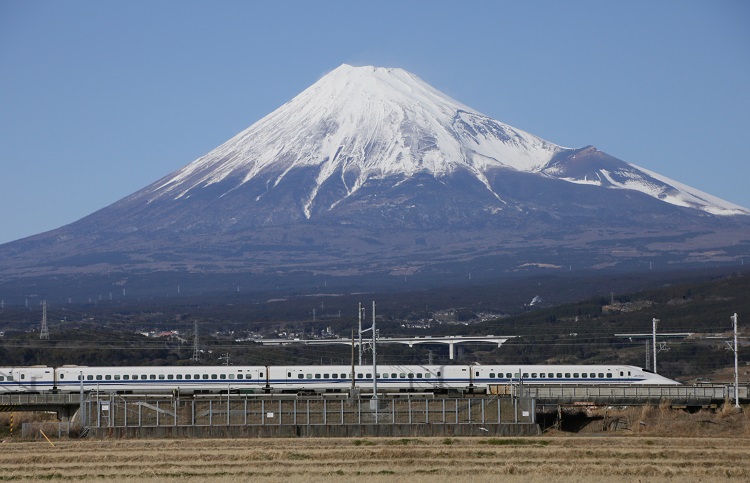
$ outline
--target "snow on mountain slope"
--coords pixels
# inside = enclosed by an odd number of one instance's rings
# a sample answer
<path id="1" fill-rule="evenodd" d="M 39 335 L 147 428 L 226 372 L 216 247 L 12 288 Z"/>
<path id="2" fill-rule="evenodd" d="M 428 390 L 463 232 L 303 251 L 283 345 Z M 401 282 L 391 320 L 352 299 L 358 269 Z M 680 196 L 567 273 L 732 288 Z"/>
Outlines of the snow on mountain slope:
<path id="1" fill-rule="evenodd" d="M 284 105 L 216 149 L 165 179 L 156 187 L 154 195 L 178 198 L 189 195 L 192 189 L 203 187 L 231 178 L 237 178 L 236 186 L 263 174 L 272 175 L 267 189 L 272 189 L 293 169 L 308 166 L 317 167 L 316 186 L 320 187 L 330 176 L 342 177 L 349 195 L 355 192 L 370 178 L 397 175 L 408 177 L 420 172 L 429 172 L 437 176 L 449 174 L 460 168 L 467 168 L 490 189 L 483 174 L 486 169 L 500 167 L 528 171 L 539 170 L 560 148 L 539 138 L 491 119 L 448 97 L 404 70 L 342 65 Z"/>
<path id="2" fill-rule="evenodd" d="M 180 199 L 192 196 L 203 188 L 220 184 L 221 197 L 252 181 L 263 188 L 255 191 L 255 201 L 259 201 L 291 174 L 304 168 L 314 179 L 305 186 L 301 209 L 307 219 L 311 218 L 320 192 L 329 180 L 339 180 L 343 187 L 340 193 L 325 196 L 326 209 L 331 209 L 355 193 L 370 180 L 389 178 L 402 181 L 427 172 L 439 180 L 460 171 L 470 172 L 498 201 L 503 202 L 503 195 L 493 187 L 488 174 L 494 170 L 515 170 L 579 184 L 591 184 L 608 188 L 636 190 L 671 204 L 694 208 L 718 215 L 750 214 L 747 210 L 606 155 L 564 148 L 490 118 L 452 99 L 405 70 L 341 65 L 290 101 L 214 150 L 136 195 L 150 200 Z"/>

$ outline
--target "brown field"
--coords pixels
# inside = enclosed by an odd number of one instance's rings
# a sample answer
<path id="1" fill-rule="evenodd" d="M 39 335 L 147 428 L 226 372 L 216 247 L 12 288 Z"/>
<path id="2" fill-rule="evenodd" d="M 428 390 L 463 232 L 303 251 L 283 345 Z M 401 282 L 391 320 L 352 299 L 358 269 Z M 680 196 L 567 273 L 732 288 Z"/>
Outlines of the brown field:
<path id="1" fill-rule="evenodd" d="M 596 410 L 588 411 L 589 419 L 575 419 L 587 410 L 563 416 L 579 422 L 578 434 L 552 429 L 537 437 L 415 438 L 179 439 L 53 439 L 49 442 L 42 438 L 23 441 L 16 435 L 4 439 L 0 456 L 0 480 L 41 480 L 186 481 L 350 482 L 356 479 L 375 482 L 408 481 L 412 483 L 444 481 L 478 482 L 503 481 L 533 482 L 666 481 L 690 482 L 723 480 L 750 481 L 750 411 L 738 412 L 729 407 L 721 410 L 689 413 L 662 406 L 619 410 Z"/>
<path id="2" fill-rule="evenodd" d="M 125 481 L 212 481 L 347 482 L 356 480 L 425 482 L 444 481 L 551 481 L 711 481 L 719 479 L 749 480 L 750 476 L 749 439 L 718 439 L 610 437 L 534 437 L 530 438 L 474 438 L 282 439 L 90 440 L 71 440 L 53 441 L 54 447 L 45 441 L 4 443 L 0 455 L 0 480 L 65 480 L 98 479 Z"/>

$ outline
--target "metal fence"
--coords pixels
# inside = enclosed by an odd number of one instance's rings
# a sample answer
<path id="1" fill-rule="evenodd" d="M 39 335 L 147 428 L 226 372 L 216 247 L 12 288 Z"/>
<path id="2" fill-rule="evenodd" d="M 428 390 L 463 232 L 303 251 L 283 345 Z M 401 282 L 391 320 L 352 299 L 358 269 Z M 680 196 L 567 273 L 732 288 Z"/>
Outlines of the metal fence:
<path id="1" fill-rule="evenodd" d="M 499 397 L 473 398 L 382 398 L 375 401 L 368 398 L 351 399 L 258 397 L 233 395 L 203 398 L 125 397 L 114 395 L 93 395 L 84 402 L 81 415 L 84 426 L 93 428 L 234 426 L 309 425 L 430 424 L 448 424 L 453 425 L 472 424 L 535 423 L 534 400 L 527 399 Z"/>
<path id="2" fill-rule="evenodd" d="M 22 423 L 21 428 L 21 437 L 24 439 L 31 439 L 40 440 L 44 439 L 69 437 L 78 431 L 78 425 L 73 424 L 69 421 L 64 421 L 58 422 L 49 421 L 45 422 L 32 422 Z"/>

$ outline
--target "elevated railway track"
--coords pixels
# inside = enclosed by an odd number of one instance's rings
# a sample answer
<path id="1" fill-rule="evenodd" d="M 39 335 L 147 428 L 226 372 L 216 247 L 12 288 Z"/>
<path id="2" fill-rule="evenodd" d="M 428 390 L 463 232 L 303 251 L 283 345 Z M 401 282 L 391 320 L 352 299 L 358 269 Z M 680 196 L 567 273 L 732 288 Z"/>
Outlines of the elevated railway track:
<path id="1" fill-rule="evenodd" d="M 553 385 L 512 384 L 514 385 L 489 385 L 489 394 L 472 396 L 477 397 L 520 398 L 534 400 L 537 407 L 556 405 L 653 405 L 662 403 L 693 408 L 708 407 L 734 400 L 734 385 L 704 384 L 676 386 L 672 385 L 656 386 L 626 385 L 573 385 L 569 384 Z M 57 413 L 60 419 L 68 419 L 82 406 L 81 394 L 47 394 L 10 394 L 0 395 L 0 412 L 52 411 Z M 750 384 L 743 384 L 738 387 L 739 399 L 741 403 L 750 403 Z M 84 403 L 110 397 L 105 393 L 91 393 L 83 395 Z M 145 395 L 131 394 L 126 396 L 128 400 L 151 400 L 155 395 Z M 398 394 L 381 394 L 380 398 L 387 400 L 408 397 L 408 393 Z M 243 398 L 258 399 L 262 396 L 231 395 L 232 398 Z M 457 396 L 429 395 L 436 399 L 453 398 Z M 173 399 L 171 394 L 162 394 L 161 399 Z M 213 395 L 217 400 L 228 396 Z M 287 395 L 286 398 L 295 399 L 294 395 Z M 212 397 L 208 395 L 199 397 Z"/>

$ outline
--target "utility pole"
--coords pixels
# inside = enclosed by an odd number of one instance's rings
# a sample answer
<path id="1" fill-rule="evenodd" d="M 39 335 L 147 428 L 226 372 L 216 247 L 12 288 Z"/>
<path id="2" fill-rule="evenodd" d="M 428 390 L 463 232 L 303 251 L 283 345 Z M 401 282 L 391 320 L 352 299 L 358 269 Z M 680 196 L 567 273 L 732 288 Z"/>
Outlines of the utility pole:
<path id="1" fill-rule="evenodd" d="M 375 313 L 376 305 L 374 300 L 372 303 L 372 323 L 373 357 L 373 398 L 376 411 L 376 423 L 377 421 L 377 407 L 378 402 L 377 387 L 377 381 L 376 342 L 377 337 L 376 322 L 376 311 Z"/>
<path id="2" fill-rule="evenodd" d="M 361 367 L 362 363 L 362 314 L 364 310 L 362 307 L 362 302 L 360 302 L 359 305 L 359 364 Z"/>
<path id="3" fill-rule="evenodd" d="M 46 299 L 43 302 L 43 314 L 42 318 L 40 335 L 40 339 L 49 340 L 49 332 L 47 322 L 47 310 Z"/>
<path id="4" fill-rule="evenodd" d="M 657 370 L 656 355 L 657 351 L 656 342 L 656 338 L 657 324 L 659 321 L 659 319 L 653 318 L 653 370 L 654 374 L 657 374 Z"/>
<path id="5" fill-rule="evenodd" d="M 352 328 L 351 335 L 351 397 L 354 398 L 355 386 L 355 365 L 354 350 L 355 340 L 354 335 L 354 331 Z M 361 310 L 360 313 L 361 315 Z"/>
<path id="6" fill-rule="evenodd" d="M 737 345 L 738 333 L 738 317 L 736 313 L 731 317 L 733 322 L 734 336 L 734 345 L 733 349 L 734 355 L 734 385 L 735 405 L 736 409 L 740 407 L 739 403 L 738 384 L 738 349 Z"/>

